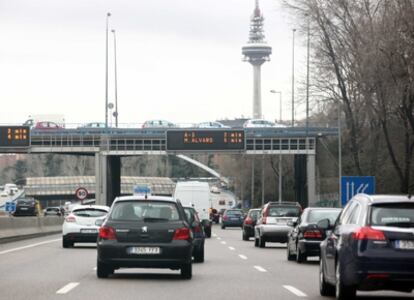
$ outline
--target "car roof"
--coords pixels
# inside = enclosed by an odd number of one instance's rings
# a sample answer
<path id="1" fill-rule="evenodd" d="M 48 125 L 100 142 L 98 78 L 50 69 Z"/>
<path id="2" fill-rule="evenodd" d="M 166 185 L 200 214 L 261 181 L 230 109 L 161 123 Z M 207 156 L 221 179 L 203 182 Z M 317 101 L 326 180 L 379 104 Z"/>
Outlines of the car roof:
<path id="1" fill-rule="evenodd" d="M 76 210 L 83 209 L 87 208 L 100 209 L 104 210 L 109 211 L 109 207 L 108 206 L 100 205 L 77 205 L 72 208 L 72 212 Z"/>
<path id="2" fill-rule="evenodd" d="M 305 211 L 314 210 L 342 210 L 342 208 L 326 207 L 308 207 L 304 209 L 304 211 L 307 210 Z"/>
<path id="3" fill-rule="evenodd" d="M 175 203 L 177 202 L 173 197 L 161 196 L 147 195 L 149 196 L 137 195 L 133 195 L 129 196 L 123 196 L 115 198 L 114 203 L 116 202 L 133 201 L 150 201 L 148 200 L 162 201 Z"/>
<path id="4" fill-rule="evenodd" d="M 356 194 L 353 199 L 357 199 L 356 200 L 368 202 L 369 204 L 390 203 L 402 203 L 400 202 L 414 203 L 414 198 L 412 195 L 411 197 L 407 195 L 393 195 L 379 194 L 375 195 L 361 194 Z"/>

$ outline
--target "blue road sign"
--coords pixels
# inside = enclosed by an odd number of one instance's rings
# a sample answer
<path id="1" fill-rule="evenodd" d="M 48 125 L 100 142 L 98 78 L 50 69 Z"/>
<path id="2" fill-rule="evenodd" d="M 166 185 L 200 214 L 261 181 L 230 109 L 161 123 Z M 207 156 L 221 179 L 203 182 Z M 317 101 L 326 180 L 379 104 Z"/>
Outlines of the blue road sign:
<path id="1" fill-rule="evenodd" d="M 134 186 L 134 190 L 133 191 L 134 195 L 151 195 L 151 187 L 147 185 L 136 185 L 138 186 Z"/>
<path id="2" fill-rule="evenodd" d="M 8 212 L 12 213 L 13 212 L 16 210 L 16 203 L 14 202 L 6 202 L 5 205 L 5 211 Z"/>
<path id="3" fill-rule="evenodd" d="M 360 193 L 371 194 L 375 194 L 375 176 L 341 176 L 341 202 L 343 207 L 354 195 Z"/>

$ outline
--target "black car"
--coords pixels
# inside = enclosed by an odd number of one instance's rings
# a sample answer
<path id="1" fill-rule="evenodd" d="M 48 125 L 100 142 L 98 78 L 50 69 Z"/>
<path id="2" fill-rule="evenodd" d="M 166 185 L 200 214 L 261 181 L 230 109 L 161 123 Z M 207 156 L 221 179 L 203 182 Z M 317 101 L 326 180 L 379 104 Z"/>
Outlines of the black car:
<path id="1" fill-rule="evenodd" d="M 327 238 L 321 244 L 320 274 L 319 278 L 321 295 L 326 296 L 336 295 L 337 299 L 350 300 L 355 298 L 357 290 L 395 290 L 405 292 L 412 292 L 414 284 L 414 198 L 405 196 L 356 194 L 347 204 L 332 228 L 332 232 L 327 234 Z M 327 219 L 319 221 L 318 226 L 323 229 L 330 228 L 330 221 Z"/>
<path id="2" fill-rule="evenodd" d="M 202 224 L 195 209 L 193 207 L 189 207 L 185 206 L 184 209 L 188 221 L 191 227 L 193 235 L 193 242 L 194 246 L 193 249 L 193 253 L 194 261 L 197 262 L 204 262 L 204 253 L 205 235 Z"/>
<path id="3" fill-rule="evenodd" d="M 225 229 L 227 227 L 242 227 L 244 218 L 244 214 L 242 210 L 240 209 L 228 209 L 224 211 L 221 222 L 221 229 Z"/>
<path id="4" fill-rule="evenodd" d="M 16 209 L 13 214 L 13 216 L 37 216 L 36 200 L 33 198 L 22 198 L 16 200 Z"/>
<path id="5" fill-rule="evenodd" d="M 97 278 L 104 278 L 113 273 L 115 269 L 124 268 L 167 268 L 175 270 L 181 269 L 181 278 L 190 279 L 192 276 L 193 234 L 189 225 L 183 208 L 180 202 L 169 197 L 151 196 L 127 196 L 116 198 L 111 207 L 110 212 L 100 228 L 97 243 Z"/>
<path id="6" fill-rule="evenodd" d="M 62 209 L 59 207 L 49 207 L 44 210 L 44 216 L 60 216 L 64 215 L 62 213 Z"/>
<path id="7" fill-rule="evenodd" d="M 313 207 L 311 208 L 306 208 L 298 219 L 297 221 L 288 222 L 288 224 L 295 227 L 288 233 L 287 250 L 287 260 L 295 260 L 299 263 L 306 261 L 307 257 L 312 256 L 320 256 L 320 243 L 326 238 L 325 231 L 317 227 L 318 222 L 323 219 L 329 219 L 333 225 L 341 210 L 338 208 L 319 208 Z"/>
<path id="8" fill-rule="evenodd" d="M 250 237 L 254 237 L 254 228 L 258 219 L 260 215 L 261 209 L 250 209 L 247 214 L 243 222 L 242 229 L 242 239 L 246 241 L 249 240 Z"/>

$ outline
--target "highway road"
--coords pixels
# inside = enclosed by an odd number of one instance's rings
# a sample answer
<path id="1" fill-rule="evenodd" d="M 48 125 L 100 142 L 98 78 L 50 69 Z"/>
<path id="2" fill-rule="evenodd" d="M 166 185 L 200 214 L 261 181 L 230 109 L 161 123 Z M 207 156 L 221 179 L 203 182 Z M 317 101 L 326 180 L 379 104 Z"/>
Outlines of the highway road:
<path id="1" fill-rule="evenodd" d="M 71 249 L 62 249 L 61 244 L 61 235 L 56 235 L 5 244 L 0 244 L 0 299 L 26 300 L 45 299 L 167 299 L 171 300 L 178 299 L 262 299 L 332 299 L 319 296 L 318 285 L 318 259 L 300 265 L 286 260 L 286 248 L 283 244 L 269 243 L 265 249 L 255 248 L 252 241 L 246 242 L 241 240 L 241 231 L 238 227 L 222 230 L 215 224 L 212 238 L 206 241 L 206 259 L 204 263 L 193 264 L 193 280 L 182 280 L 178 271 L 165 270 L 123 269 L 116 271 L 114 275 L 107 279 L 98 279 L 95 274 L 96 260 L 96 249 L 93 244 L 81 244 Z M 403 299 L 414 298 L 414 293 L 376 292 L 374 293 L 359 293 L 359 299 Z"/>

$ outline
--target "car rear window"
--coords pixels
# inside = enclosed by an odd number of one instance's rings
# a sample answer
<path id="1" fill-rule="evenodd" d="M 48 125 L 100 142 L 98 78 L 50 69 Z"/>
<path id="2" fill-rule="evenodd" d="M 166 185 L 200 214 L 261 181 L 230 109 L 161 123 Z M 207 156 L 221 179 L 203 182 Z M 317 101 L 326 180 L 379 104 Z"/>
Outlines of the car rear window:
<path id="1" fill-rule="evenodd" d="M 316 223 L 323 219 L 329 219 L 330 223 L 333 224 L 334 224 L 340 212 L 340 210 L 321 210 L 317 209 L 319 210 L 311 210 L 308 215 L 307 220 L 308 223 Z"/>
<path id="2" fill-rule="evenodd" d="M 414 203 L 387 203 L 383 204 L 372 205 L 371 210 L 370 221 L 371 225 L 386 226 L 409 227 L 414 227 Z"/>
<path id="3" fill-rule="evenodd" d="M 90 217 L 94 218 L 103 216 L 107 214 L 107 211 L 100 209 L 90 208 L 87 208 L 83 209 L 77 209 L 72 211 L 72 214 L 79 217 Z"/>
<path id="4" fill-rule="evenodd" d="M 147 201 L 124 201 L 116 203 L 112 210 L 110 218 L 113 220 L 132 221 L 175 221 L 180 220 L 180 218 L 176 204 L 171 202 L 151 201 L 145 200 Z"/>
<path id="5" fill-rule="evenodd" d="M 242 215 L 242 212 L 237 210 L 228 210 L 227 212 L 226 210 L 226 215 Z"/>
<path id="6" fill-rule="evenodd" d="M 253 210 L 255 211 L 251 211 L 250 210 L 249 215 L 253 220 L 257 220 L 260 213 L 260 210 Z"/>
<path id="7" fill-rule="evenodd" d="M 295 206 L 270 206 L 269 209 L 268 216 L 271 217 L 298 217 L 300 214 L 300 208 Z"/>

